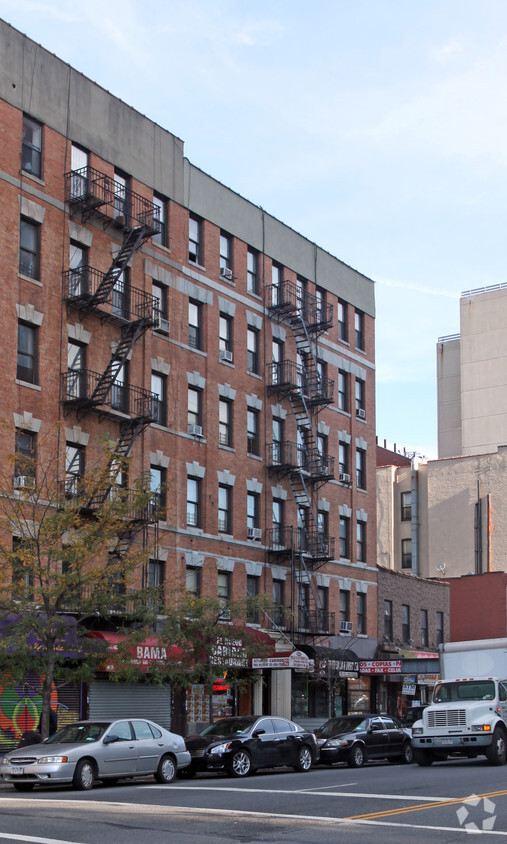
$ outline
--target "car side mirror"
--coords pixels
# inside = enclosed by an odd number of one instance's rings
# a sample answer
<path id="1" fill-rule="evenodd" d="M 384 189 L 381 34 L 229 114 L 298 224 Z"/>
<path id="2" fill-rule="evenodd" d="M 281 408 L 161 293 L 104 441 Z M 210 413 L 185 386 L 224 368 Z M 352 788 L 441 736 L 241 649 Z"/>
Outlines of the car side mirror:
<path id="1" fill-rule="evenodd" d="M 110 735 L 105 736 L 103 740 L 103 744 L 107 744 L 112 743 L 119 741 L 119 737 L 117 735 L 113 734 L 108 734 Z"/>
<path id="2" fill-rule="evenodd" d="M 253 732 L 253 736 L 256 737 L 266 733 L 266 731 L 265 730 L 261 728 L 262 729 L 257 729 Z"/>

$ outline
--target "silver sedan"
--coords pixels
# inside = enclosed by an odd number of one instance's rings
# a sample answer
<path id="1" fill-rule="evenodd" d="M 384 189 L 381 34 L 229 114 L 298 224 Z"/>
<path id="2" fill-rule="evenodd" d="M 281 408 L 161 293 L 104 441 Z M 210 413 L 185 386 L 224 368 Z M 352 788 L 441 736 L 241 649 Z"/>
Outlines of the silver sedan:
<path id="1" fill-rule="evenodd" d="M 170 783 L 174 778 L 177 770 L 188 766 L 191 760 L 183 738 L 150 721 L 141 718 L 119 719 L 104 719 L 94 721 L 80 721 L 66 726 L 42 743 L 27 746 L 7 753 L 0 762 L 0 780 L 11 784 L 19 791 L 31 791 L 36 784 L 43 785 L 71 783 L 76 790 L 89 790 L 96 780 L 106 780 L 110 783 L 124 777 L 142 777 L 153 775 L 158 783 Z"/>

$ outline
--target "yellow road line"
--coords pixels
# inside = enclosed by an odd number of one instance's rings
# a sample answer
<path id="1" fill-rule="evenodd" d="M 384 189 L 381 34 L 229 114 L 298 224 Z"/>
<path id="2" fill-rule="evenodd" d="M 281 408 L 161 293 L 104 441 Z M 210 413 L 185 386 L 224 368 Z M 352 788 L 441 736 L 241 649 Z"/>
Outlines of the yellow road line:
<path id="1" fill-rule="evenodd" d="M 407 807 L 401 807 L 365 814 L 353 816 L 348 816 L 346 820 L 365 820 L 385 817 L 429 809 L 455 805 L 464 803 L 477 798 L 489 798 L 507 795 L 507 789 L 481 794 L 475 794 L 460 798 L 432 803 L 418 804 Z"/>

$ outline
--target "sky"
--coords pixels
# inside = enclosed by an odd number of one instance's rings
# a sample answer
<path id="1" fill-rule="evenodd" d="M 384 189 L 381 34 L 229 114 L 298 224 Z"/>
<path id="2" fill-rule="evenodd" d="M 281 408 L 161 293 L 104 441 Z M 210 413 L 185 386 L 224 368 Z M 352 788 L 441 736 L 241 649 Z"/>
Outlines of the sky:
<path id="1" fill-rule="evenodd" d="M 377 433 L 379 442 L 429 457 L 437 457 L 436 348 L 438 337 L 459 332 L 459 298 L 463 291 L 506 282 L 507 131 L 507 1 L 499 0 L 283 0 L 103 0 L 0 0 L 0 17 L 184 141 L 191 162 L 376 282 Z"/>

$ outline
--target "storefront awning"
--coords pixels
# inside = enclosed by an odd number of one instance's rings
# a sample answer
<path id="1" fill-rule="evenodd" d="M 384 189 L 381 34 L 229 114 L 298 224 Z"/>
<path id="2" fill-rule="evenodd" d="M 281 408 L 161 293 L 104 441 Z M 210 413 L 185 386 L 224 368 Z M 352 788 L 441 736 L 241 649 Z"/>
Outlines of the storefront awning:
<path id="1" fill-rule="evenodd" d="M 305 671 L 313 671 L 314 665 L 314 660 L 310 659 L 307 654 L 301 651 L 289 651 L 285 652 L 280 652 L 273 656 L 258 659 L 252 658 L 252 668 L 289 669 L 293 668 Z"/>
<path id="2" fill-rule="evenodd" d="M 128 646 L 129 662 L 133 665 L 137 665 L 141 671 L 147 672 L 155 668 L 163 668 L 171 663 L 180 662 L 183 651 L 175 645 L 165 645 L 156 637 L 146 637 L 142 642 Z M 105 631 L 92 631 L 88 634 L 91 639 L 97 639 L 107 642 L 111 653 L 118 652 L 119 646 L 125 643 L 126 635 L 118 633 Z M 116 661 L 112 658 L 104 667 L 105 672 L 117 670 Z"/>
<path id="3" fill-rule="evenodd" d="M 305 645 L 300 645 L 301 649 L 311 657 L 312 655 L 318 664 L 321 673 L 331 677 L 349 678 L 353 679 L 359 677 L 359 660 L 355 652 L 349 649 L 334 649 L 321 646 Z"/>

